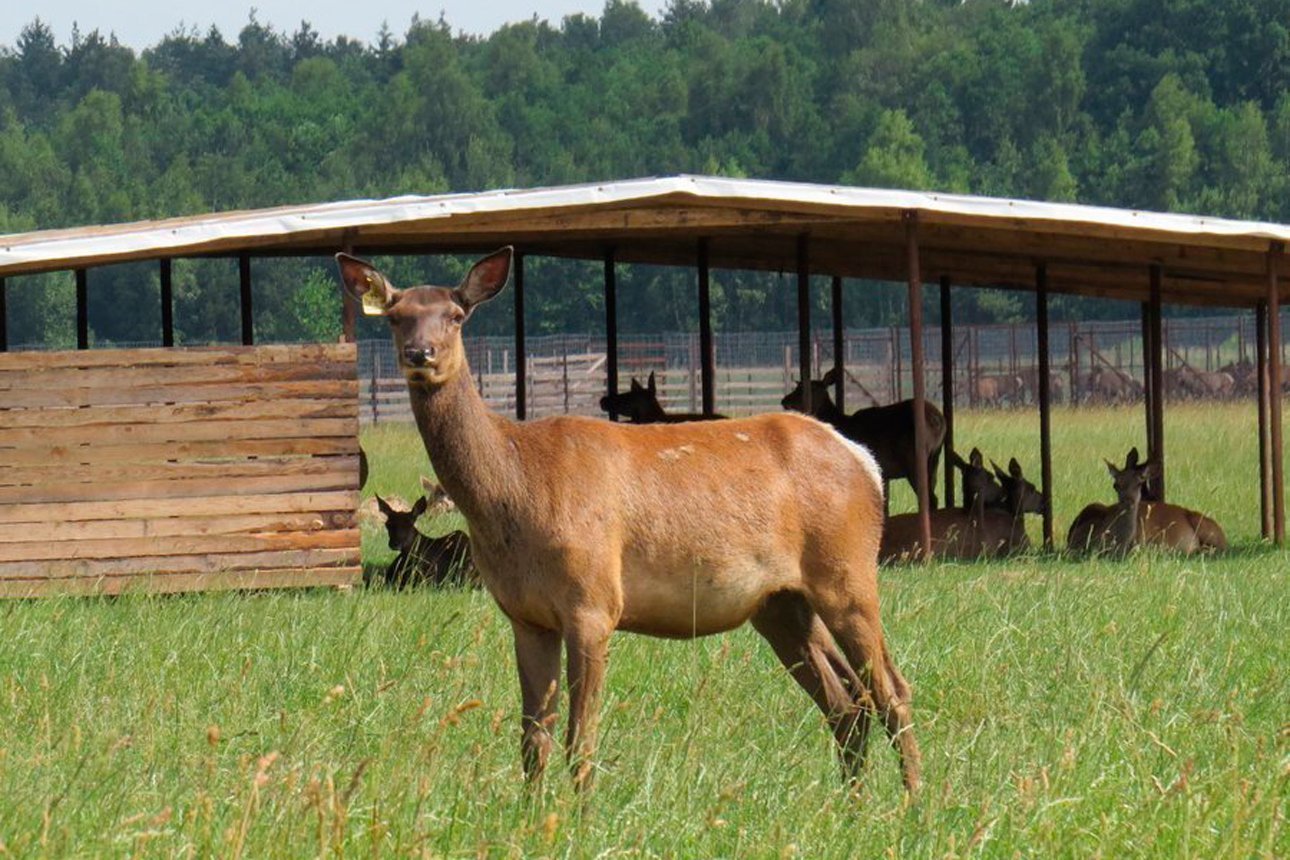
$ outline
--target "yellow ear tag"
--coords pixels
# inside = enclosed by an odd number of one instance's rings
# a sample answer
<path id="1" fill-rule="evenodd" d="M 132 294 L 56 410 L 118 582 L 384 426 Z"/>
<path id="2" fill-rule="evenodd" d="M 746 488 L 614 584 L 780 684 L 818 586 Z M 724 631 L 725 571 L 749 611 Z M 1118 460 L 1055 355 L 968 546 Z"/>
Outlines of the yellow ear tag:
<path id="1" fill-rule="evenodd" d="M 371 275 L 367 275 L 364 279 L 369 289 L 362 295 L 362 307 L 364 315 L 373 316 L 385 315 L 385 300 L 384 293 L 379 287 Z"/>

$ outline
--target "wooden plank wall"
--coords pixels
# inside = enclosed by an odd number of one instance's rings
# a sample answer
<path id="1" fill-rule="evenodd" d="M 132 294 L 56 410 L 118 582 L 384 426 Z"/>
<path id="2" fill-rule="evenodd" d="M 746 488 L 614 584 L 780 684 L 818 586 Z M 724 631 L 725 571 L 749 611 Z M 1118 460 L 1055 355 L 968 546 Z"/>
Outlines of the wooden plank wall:
<path id="1" fill-rule="evenodd" d="M 358 413 L 355 345 L 349 343 L 279 346 L 0 353 L 0 596 L 30 596 L 52 593 L 114 593 L 138 589 L 163 591 L 349 584 L 361 578 L 360 541 L 355 515 L 358 498 Z"/>

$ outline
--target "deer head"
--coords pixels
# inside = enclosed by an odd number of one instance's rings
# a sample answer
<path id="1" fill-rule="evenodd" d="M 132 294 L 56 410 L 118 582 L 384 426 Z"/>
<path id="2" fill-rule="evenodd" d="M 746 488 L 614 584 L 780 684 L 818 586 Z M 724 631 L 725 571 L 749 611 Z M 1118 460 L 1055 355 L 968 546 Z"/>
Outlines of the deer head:
<path id="1" fill-rule="evenodd" d="M 1019 463 L 1015 458 L 1010 458 L 1008 473 L 1004 472 L 998 465 L 991 461 L 995 476 L 1003 488 L 1009 509 L 1017 514 L 1031 513 L 1042 514 L 1046 508 L 1044 497 L 1030 481 L 1025 478 Z"/>
<path id="2" fill-rule="evenodd" d="M 810 414 L 816 417 L 820 417 L 828 412 L 831 407 L 835 409 L 829 391 L 830 385 L 825 380 L 828 376 L 823 380 L 810 380 L 811 392 L 811 409 Z M 781 405 L 783 409 L 803 412 L 803 383 L 799 380 L 794 389 L 782 398 Z"/>
<path id="3" fill-rule="evenodd" d="M 965 508 L 972 507 L 979 501 L 983 507 L 997 506 L 1003 502 L 1005 497 L 1004 491 L 985 468 L 983 455 L 975 446 L 969 454 L 969 458 L 966 462 L 955 452 L 951 451 L 948 458 L 950 463 L 961 470 L 963 475 L 962 483 L 963 503 Z"/>
<path id="4" fill-rule="evenodd" d="M 411 547 L 415 541 L 418 533 L 415 527 L 416 522 L 427 509 L 427 500 L 424 496 L 418 499 L 409 511 L 402 511 L 395 508 L 379 495 L 376 498 L 379 510 L 385 516 L 388 542 L 390 549 L 401 552 Z"/>
<path id="5" fill-rule="evenodd" d="M 1135 508 L 1141 502 L 1143 485 L 1156 476 L 1157 468 L 1155 463 L 1139 463 L 1139 450 L 1135 447 L 1128 452 L 1124 469 L 1117 468 L 1111 461 L 1104 461 L 1111 476 L 1118 499 L 1121 504 Z"/>
<path id="6" fill-rule="evenodd" d="M 387 278 L 369 263 L 344 253 L 335 255 L 344 287 L 349 295 L 360 302 L 365 314 L 384 316 L 390 324 L 400 365 L 409 380 L 437 387 L 457 377 L 466 367 L 466 355 L 461 336 L 462 326 L 476 307 L 494 297 L 507 284 L 514 250 L 506 247 L 477 261 L 457 288 L 418 286 L 401 290 L 394 287 Z"/>

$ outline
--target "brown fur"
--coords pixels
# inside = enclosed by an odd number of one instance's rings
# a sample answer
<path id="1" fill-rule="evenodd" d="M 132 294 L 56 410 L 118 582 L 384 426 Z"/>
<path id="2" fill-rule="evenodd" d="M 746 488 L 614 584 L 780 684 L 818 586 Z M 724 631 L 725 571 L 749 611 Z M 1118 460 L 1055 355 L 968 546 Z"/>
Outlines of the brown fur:
<path id="1" fill-rule="evenodd" d="M 436 473 L 469 523 L 475 559 L 483 581 L 513 625 L 523 704 L 522 759 L 530 778 L 543 772 L 549 753 L 562 645 L 568 656 L 569 717 L 565 743 L 578 786 L 589 784 L 609 636 L 616 630 L 683 638 L 728 630 L 750 621 L 827 716 L 849 775 L 859 772 L 870 713 L 880 716 L 901 758 L 907 788 L 919 783 L 919 752 L 913 737 L 909 688 L 886 651 L 879 614 L 876 562 L 881 525 L 882 493 L 870 469 L 829 428 L 804 416 L 778 414 L 732 421 L 633 426 L 571 416 L 517 424 L 489 410 L 470 381 L 460 326 L 474 308 L 503 289 L 513 256 L 509 247 L 480 260 L 458 288 L 420 287 L 399 291 L 366 263 L 343 254 L 337 256 L 346 289 L 388 316 L 419 428 Z"/>

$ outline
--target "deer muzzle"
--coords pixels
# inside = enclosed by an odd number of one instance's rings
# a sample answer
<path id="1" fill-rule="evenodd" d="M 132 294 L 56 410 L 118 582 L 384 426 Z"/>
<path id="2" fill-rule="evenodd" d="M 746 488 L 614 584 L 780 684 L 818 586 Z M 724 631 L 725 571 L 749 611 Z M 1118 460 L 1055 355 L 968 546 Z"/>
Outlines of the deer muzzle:
<path id="1" fill-rule="evenodd" d="M 403 358 L 406 365 L 410 367 L 421 368 L 429 367 L 433 368 L 435 353 L 435 347 L 405 347 L 403 351 Z"/>

